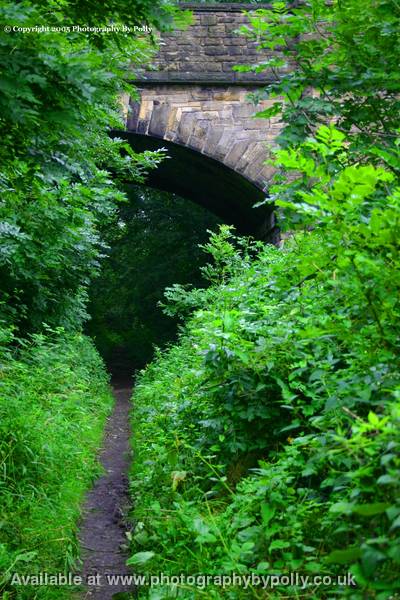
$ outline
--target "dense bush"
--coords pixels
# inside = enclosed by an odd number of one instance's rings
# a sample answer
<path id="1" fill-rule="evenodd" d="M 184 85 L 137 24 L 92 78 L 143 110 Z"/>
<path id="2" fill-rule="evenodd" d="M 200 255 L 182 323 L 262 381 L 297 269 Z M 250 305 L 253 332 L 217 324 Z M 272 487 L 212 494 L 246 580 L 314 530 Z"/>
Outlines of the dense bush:
<path id="1" fill-rule="evenodd" d="M 49 333 L 47 337 L 38 333 L 15 357 L 2 364 L 0 377 L 0 594 L 3 599 L 63 598 L 63 590 L 47 587 L 31 588 L 24 586 L 12 586 L 10 579 L 14 573 L 22 574 L 69 572 L 78 556 L 77 524 L 84 493 L 99 470 L 96 453 L 101 441 L 105 418 L 112 406 L 112 400 L 104 367 L 92 343 L 81 334 Z"/>
<path id="2" fill-rule="evenodd" d="M 169 315 L 181 311 L 187 318 L 179 343 L 152 363 L 140 377 L 135 396 L 136 461 L 131 482 L 137 521 L 131 561 L 146 573 L 191 574 L 287 574 L 353 576 L 358 586 L 319 585 L 310 578 L 306 587 L 208 587 L 205 591 L 187 583 L 141 590 L 142 598 L 269 598 L 288 597 L 378 599 L 396 598 L 400 592 L 400 515 L 399 296 L 400 166 L 398 130 L 399 4 L 393 0 L 334 2 L 312 0 L 308 2 L 276 2 L 250 16 L 250 24 L 242 32 L 275 52 L 267 62 L 247 67 L 268 74 L 269 85 L 253 97 L 273 99 L 272 106 L 258 115 L 265 118 L 280 116 L 283 126 L 278 148 L 269 157 L 277 172 L 267 201 L 274 201 L 280 212 L 280 224 L 286 232 L 281 248 L 262 247 L 232 238 L 226 228 L 207 245 L 214 262 L 203 272 L 212 283 L 210 289 L 187 292 L 177 286 L 167 291 Z"/>
<path id="3" fill-rule="evenodd" d="M 151 41 L 131 35 L 72 32 L 72 25 L 102 27 L 114 24 L 130 26 L 146 23 L 159 26 L 175 12 L 164 3 L 138 0 L 134 10 L 128 1 L 98 3 L 91 0 L 0 2 L 0 45 L 1 63 L 0 100 L 1 163 L 0 186 L 0 583 L 1 598 L 60 598 L 63 592 L 44 588 L 33 591 L 24 587 L 11 591 L 9 577 L 12 572 L 68 571 L 77 555 L 76 529 L 82 495 L 97 471 L 94 458 L 100 442 L 104 418 L 112 403 L 103 366 L 92 344 L 78 332 L 87 316 L 87 288 L 98 270 L 105 243 L 100 229 L 115 222 L 117 205 L 126 198 L 119 185 L 121 179 L 142 182 L 145 172 L 161 159 L 158 153 L 135 154 L 127 144 L 109 135 L 110 128 L 123 128 L 119 96 L 126 91 L 132 92 L 125 75 L 149 56 Z M 61 328 L 66 332 L 61 336 L 48 333 Z"/>
<path id="4" fill-rule="evenodd" d="M 234 242 L 226 228 L 207 245 L 215 261 L 204 272 L 213 282 L 211 289 L 188 292 L 176 287 L 167 293 L 176 310 L 194 307 L 179 344 L 152 364 L 139 380 L 135 396 L 136 463 L 132 480 L 138 523 L 133 563 L 149 558 L 148 571 L 226 573 L 233 572 L 282 573 L 293 571 L 342 575 L 348 570 L 356 576 L 359 591 L 343 588 L 334 591 L 356 598 L 370 597 L 389 598 L 399 584 L 400 526 L 398 441 L 400 430 L 398 357 L 399 313 L 398 233 L 400 220 L 400 195 L 394 175 L 380 167 L 350 165 L 331 172 L 331 163 L 320 161 L 318 169 L 307 153 L 311 145 L 315 160 L 340 153 L 343 166 L 348 159 L 344 138 L 338 131 L 324 127 L 299 150 L 277 152 L 277 163 L 301 176 L 314 173 L 313 188 L 302 196 L 303 203 L 289 206 L 315 225 L 312 230 L 291 235 L 281 249 Z M 263 597 L 253 590 L 215 591 L 230 598 Z M 308 596 L 331 597 L 333 592 L 309 587 Z M 173 592 L 152 592 L 149 598 L 175 597 Z M 176 596 L 191 598 L 193 592 L 182 587 Z"/>
<path id="5" fill-rule="evenodd" d="M 260 46 L 271 51 L 271 57 L 263 63 L 245 67 L 237 65 L 236 70 L 254 70 L 267 73 L 269 83 L 258 95 L 275 101 L 262 115 L 267 118 L 279 114 L 284 126 L 278 141 L 285 146 L 295 145 L 328 121 L 334 120 L 339 128 L 346 133 L 352 152 L 363 161 L 376 159 L 376 150 L 372 146 L 379 144 L 381 150 L 389 150 L 395 145 L 395 132 L 399 125 L 399 43 L 400 7 L 397 0 L 368 0 L 361 4 L 356 0 L 348 0 L 344 3 L 321 0 L 300 1 L 276 0 L 266 9 L 260 9 L 249 14 L 249 26 L 243 26 L 242 31 Z"/>
<path id="6" fill-rule="evenodd" d="M 0 85 L 1 176 L 0 181 L 0 275 L 1 281 L 0 320 L 23 334 L 41 329 L 43 321 L 53 326 L 79 327 L 86 315 L 85 304 L 89 281 L 96 273 L 103 246 L 99 226 L 113 222 L 117 205 L 125 197 L 117 185 L 120 177 L 142 182 L 144 173 L 159 161 L 159 153 L 135 154 L 127 144 L 108 135 L 108 129 L 123 129 L 119 97 L 121 93 L 132 89 L 125 80 L 126 72 L 149 56 L 150 48 L 148 41 L 126 34 L 95 34 L 63 31 L 77 22 L 75 2 L 50 3 L 5 1 L 0 5 L 0 51 L 2 58 L 2 77 Z M 127 2 L 105 4 L 95 11 L 93 2 L 80 2 L 80 19 L 90 12 L 89 24 L 100 27 L 126 18 L 125 25 L 136 25 L 147 4 L 149 17 L 159 10 L 157 3 L 139 3 L 137 14 Z M 17 30 L 37 27 L 55 28 L 47 32 Z"/>

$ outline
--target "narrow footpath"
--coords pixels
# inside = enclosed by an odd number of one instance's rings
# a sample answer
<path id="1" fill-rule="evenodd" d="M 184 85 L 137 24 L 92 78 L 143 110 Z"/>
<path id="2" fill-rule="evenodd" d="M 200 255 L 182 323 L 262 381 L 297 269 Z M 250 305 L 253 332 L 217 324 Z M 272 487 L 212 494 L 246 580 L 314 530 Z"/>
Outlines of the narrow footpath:
<path id="1" fill-rule="evenodd" d="M 133 592 L 134 588 L 121 582 L 111 585 L 107 577 L 111 575 L 127 575 L 131 572 L 125 563 L 127 558 L 124 548 L 127 544 L 125 516 L 129 504 L 128 489 L 128 471 L 131 459 L 129 418 L 131 387 L 118 385 L 113 388 L 116 401 L 114 410 L 107 422 L 102 450 L 99 457 L 105 472 L 95 483 L 93 488 L 87 495 L 84 507 L 83 521 L 79 535 L 83 560 L 82 575 L 85 582 L 91 576 L 85 591 L 81 596 L 82 600 L 111 600 L 114 596 L 123 592 Z"/>

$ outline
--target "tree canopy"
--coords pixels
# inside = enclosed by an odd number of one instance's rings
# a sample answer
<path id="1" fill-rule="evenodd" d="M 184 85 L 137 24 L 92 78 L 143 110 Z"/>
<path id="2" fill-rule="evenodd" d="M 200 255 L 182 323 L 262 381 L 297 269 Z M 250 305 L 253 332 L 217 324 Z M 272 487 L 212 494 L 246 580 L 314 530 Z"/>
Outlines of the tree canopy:
<path id="1" fill-rule="evenodd" d="M 153 2 L 139 2 L 134 11 L 128 2 L 50 2 L 22 2 L 17 4 L 5 1 L 0 5 L 0 20 L 5 24 L 0 33 L 2 73 L 0 84 L 0 125 L 2 141 L 0 156 L 2 167 L 0 217 L 0 274 L 2 282 L 0 312 L 1 325 L 9 332 L 23 333 L 40 329 L 43 322 L 53 326 L 79 326 L 84 317 L 87 289 L 91 277 L 97 272 L 102 246 L 98 226 L 114 218 L 116 207 L 125 196 L 118 186 L 119 175 L 141 182 L 146 171 L 157 164 L 161 156 L 153 153 L 135 154 L 127 144 L 108 135 L 108 129 L 123 127 L 119 102 L 120 94 L 127 88 L 126 77 L 128 70 L 145 59 L 150 51 L 149 40 L 133 34 L 84 33 L 62 30 L 73 24 L 82 23 L 101 27 L 111 22 L 133 26 L 144 21 L 159 26 L 170 18 L 167 6 Z M 40 33 L 40 27 L 51 29 Z"/>

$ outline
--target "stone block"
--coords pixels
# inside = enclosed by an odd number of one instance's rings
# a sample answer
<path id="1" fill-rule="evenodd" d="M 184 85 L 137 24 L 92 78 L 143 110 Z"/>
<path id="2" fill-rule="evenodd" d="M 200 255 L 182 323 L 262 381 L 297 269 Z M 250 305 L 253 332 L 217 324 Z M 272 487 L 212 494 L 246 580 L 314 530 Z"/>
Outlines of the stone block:
<path id="1" fill-rule="evenodd" d="M 177 118 L 178 109 L 175 107 L 171 107 L 167 118 L 166 131 L 164 135 L 165 138 L 168 139 L 167 134 L 176 130 L 178 125 Z"/>
<path id="2" fill-rule="evenodd" d="M 254 144 L 253 144 L 250 139 L 249 143 L 250 142 L 246 151 L 237 163 L 235 169 L 236 170 L 242 173 L 244 172 L 248 165 Z"/>
<path id="3" fill-rule="evenodd" d="M 222 63 L 222 68 L 223 72 L 233 73 L 232 69 L 235 63 L 233 61 L 231 62 L 226 62 Z"/>
<path id="4" fill-rule="evenodd" d="M 199 119 L 202 121 L 206 121 L 209 123 L 215 123 L 216 119 L 219 119 L 219 111 L 217 110 L 204 110 L 203 105 L 199 111 L 198 110 Z"/>
<path id="5" fill-rule="evenodd" d="M 149 122 L 145 120 L 139 120 L 137 124 L 137 128 L 136 129 L 137 133 L 142 134 L 147 134 Z"/>
<path id="6" fill-rule="evenodd" d="M 192 133 L 195 122 L 195 114 L 188 112 L 182 114 L 182 116 L 178 126 L 176 140 L 180 143 L 186 145 Z"/>
<path id="7" fill-rule="evenodd" d="M 203 102 L 207 102 L 213 98 L 213 90 L 212 88 L 200 87 L 196 87 L 198 86 L 190 88 L 189 92 L 190 98 L 194 100 L 198 100 L 202 101 L 202 105 L 203 107 Z"/>
<path id="8" fill-rule="evenodd" d="M 214 150 L 213 156 L 218 160 L 222 161 L 230 149 L 230 144 L 232 140 L 232 130 L 228 127 L 226 127 L 217 145 Z"/>
<path id="9" fill-rule="evenodd" d="M 227 47 L 227 51 L 228 55 L 236 57 L 238 56 L 242 56 L 245 53 L 244 48 L 245 47 L 233 45 Z"/>
<path id="10" fill-rule="evenodd" d="M 230 35 L 232 36 L 227 36 L 224 40 L 224 45 L 227 46 L 241 46 L 245 47 L 247 45 L 247 41 L 243 36 L 235 35 Z"/>
<path id="11" fill-rule="evenodd" d="M 205 140 L 208 132 L 209 127 L 211 126 L 211 122 L 205 119 L 201 119 L 196 122 L 193 127 L 191 136 L 188 141 L 187 145 L 194 149 L 201 151 L 205 144 Z"/>
<path id="12" fill-rule="evenodd" d="M 171 109 L 170 105 L 166 103 L 161 103 L 155 100 L 148 130 L 149 134 L 159 137 L 163 137 L 166 132 L 169 114 Z"/>
<path id="13" fill-rule="evenodd" d="M 210 156 L 214 158 L 215 150 L 219 143 L 224 132 L 224 128 L 218 123 L 209 129 L 205 142 L 203 149 L 203 152 Z"/>
<path id="14" fill-rule="evenodd" d="M 248 16 L 243 14 L 239 14 L 235 16 L 235 20 L 234 21 L 236 25 L 244 24 L 248 24 L 249 22 Z"/>
<path id="15" fill-rule="evenodd" d="M 130 130 L 136 131 L 137 129 L 139 119 L 140 107 L 140 102 L 130 102 L 129 105 L 128 110 L 125 117 L 126 119 L 127 129 Z"/>
<path id="16" fill-rule="evenodd" d="M 166 94 L 168 95 L 159 96 L 160 99 L 169 103 L 172 105 L 180 105 L 182 104 L 187 105 L 189 102 L 189 95 L 187 94 L 170 94 L 172 95 Z"/>
<path id="17" fill-rule="evenodd" d="M 255 179 L 259 177 L 262 170 L 264 170 L 264 166 L 266 167 L 268 166 L 264 164 L 268 157 L 266 149 L 262 149 L 254 152 L 249 158 L 249 162 L 245 170 L 244 169 L 244 174 L 251 180 Z"/>
<path id="18" fill-rule="evenodd" d="M 255 113 L 257 109 L 254 105 L 248 103 L 246 104 L 240 104 L 236 106 L 233 107 L 232 111 L 233 117 L 234 119 L 245 118 L 251 119 L 253 114 Z"/>
<path id="19" fill-rule="evenodd" d="M 247 149 L 249 144 L 248 140 L 237 142 L 233 141 L 231 148 L 227 154 L 224 159 L 224 164 L 225 164 L 233 169 Z"/>
<path id="20" fill-rule="evenodd" d="M 144 99 L 143 97 L 141 102 L 140 107 L 138 118 L 140 120 L 149 120 L 152 111 L 153 103 L 153 99 L 152 97 Z"/>
<path id="21" fill-rule="evenodd" d="M 221 103 L 217 101 L 213 100 L 204 100 L 201 104 L 201 109 L 204 111 L 210 111 L 217 112 L 219 115 L 219 111 L 221 108 Z"/>
<path id="22" fill-rule="evenodd" d="M 204 54 L 207 56 L 222 56 L 226 55 L 226 50 L 223 46 L 219 46 L 209 45 L 204 50 Z"/>
<path id="23" fill-rule="evenodd" d="M 245 83 L 256 82 L 267 85 L 267 84 L 272 78 L 265 73 L 240 72 L 236 72 L 235 77 L 236 81 Z"/>
<path id="24" fill-rule="evenodd" d="M 216 90 L 213 95 L 213 98 L 216 100 L 226 102 L 226 103 L 234 101 L 239 101 L 240 99 L 240 91 L 237 91 L 234 87 L 233 89 L 232 87 L 227 90 L 223 90 L 223 91 Z"/>
<path id="25" fill-rule="evenodd" d="M 205 38 L 206 36 L 206 32 L 204 28 L 202 27 L 191 27 L 190 30 L 190 37 L 193 38 L 191 37 L 200 38 L 198 37 Z"/>
<path id="26" fill-rule="evenodd" d="M 266 125 L 269 129 L 269 124 L 267 119 L 258 119 L 250 118 L 244 125 L 243 127 L 245 131 L 252 131 L 250 132 L 256 131 L 263 130 Z"/>
<path id="27" fill-rule="evenodd" d="M 168 141 L 179 143 L 179 142 L 177 139 L 177 132 L 173 130 L 169 131 L 168 130 L 164 136 L 164 139 Z"/>
<path id="28" fill-rule="evenodd" d="M 214 73 L 222 73 L 222 64 L 216 61 L 215 62 L 211 62 L 203 63 L 204 69 L 205 72 Z"/>
<path id="29" fill-rule="evenodd" d="M 206 35 L 207 36 L 215 36 L 216 34 L 226 37 L 226 30 L 224 25 L 223 24 L 219 24 L 217 25 L 210 25 L 207 30 Z"/>
<path id="30" fill-rule="evenodd" d="M 212 15 L 213 14 L 202 14 L 200 17 L 200 23 L 203 25 L 208 25 L 206 26 L 212 25 L 216 25 L 218 22 L 218 18 L 216 14 Z"/>
<path id="31" fill-rule="evenodd" d="M 181 108 L 182 112 L 191 112 L 200 111 L 201 109 L 201 104 L 196 102 L 191 102 L 180 106 L 182 107 Z"/>
<path id="32" fill-rule="evenodd" d="M 226 120 L 233 125 L 232 110 L 232 106 L 229 104 L 224 104 L 222 109 L 219 110 L 219 118 L 222 120 Z"/>

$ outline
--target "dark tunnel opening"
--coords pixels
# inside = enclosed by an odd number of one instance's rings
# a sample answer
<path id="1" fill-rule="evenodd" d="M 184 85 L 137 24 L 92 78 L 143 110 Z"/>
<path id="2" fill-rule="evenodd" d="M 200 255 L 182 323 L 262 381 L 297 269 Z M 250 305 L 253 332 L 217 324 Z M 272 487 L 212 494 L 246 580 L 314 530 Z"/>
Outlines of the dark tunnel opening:
<path id="1" fill-rule="evenodd" d="M 241 235 L 250 235 L 255 238 L 274 243 L 277 237 L 273 206 L 269 204 L 254 208 L 254 205 L 265 200 L 266 193 L 245 177 L 221 162 L 188 147 L 153 136 L 113 130 L 111 135 L 127 140 L 136 152 L 166 148 L 168 157 L 154 170 L 149 172 L 145 184 L 156 189 L 173 193 L 196 203 L 213 213 L 224 222 L 235 226 L 237 233 Z"/>
<path id="2" fill-rule="evenodd" d="M 176 339 L 181 318 L 166 315 L 159 303 L 165 303 L 164 288 L 179 284 L 186 288 L 204 288 L 207 284 L 200 270 L 211 259 L 200 246 L 208 242 L 210 231 L 216 231 L 223 221 L 202 206 L 171 193 L 131 184 L 125 187 L 129 201 L 120 205 L 116 226 L 106 233 L 108 247 L 105 251 L 100 276 L 91 284 L 89 310 L 91 318 L 87 325 L 87 332 L 93 339 L 114 378 L 120 380 L 122 376 L 129 378 L 136 371 L 144 367 L 154 356 L 154 347 L 162 348 Z"/>

